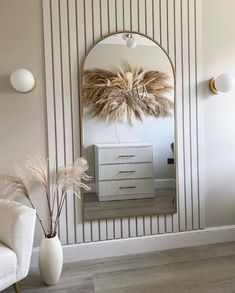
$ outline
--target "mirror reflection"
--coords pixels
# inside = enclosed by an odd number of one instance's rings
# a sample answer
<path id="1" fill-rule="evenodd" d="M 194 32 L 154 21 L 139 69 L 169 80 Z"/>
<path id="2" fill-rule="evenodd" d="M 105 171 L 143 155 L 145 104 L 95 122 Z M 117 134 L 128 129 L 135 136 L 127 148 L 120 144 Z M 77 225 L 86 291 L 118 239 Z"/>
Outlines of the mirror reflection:
<path id="1" fill-rule="evenodd" d="M 131 216 L 165 214 L 176 212 L 176 185 L 174 145 L 174 99 L 175 95 L 174 84 L 174 74 L 171 62 L 164 50 L 157 43 L 142 35 L 134 33 L 118 33 L 104 38 L 93 47 L 86 57 L 82 74 L 82 87 L 81 96 L 83 108 L 82 122 L 83 128 L 83 155 L 88 161 L 92 178 L 90 185 L 91 190 L 83 194 L 83 212 L 85 220 Z"/>

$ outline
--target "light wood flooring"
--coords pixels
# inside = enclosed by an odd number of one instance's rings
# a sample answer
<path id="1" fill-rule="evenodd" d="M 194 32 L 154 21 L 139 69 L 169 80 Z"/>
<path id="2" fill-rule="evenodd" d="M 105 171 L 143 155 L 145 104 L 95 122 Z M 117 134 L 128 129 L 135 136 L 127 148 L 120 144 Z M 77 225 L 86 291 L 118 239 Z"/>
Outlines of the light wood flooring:
<path id="1" fill-rule="evenodd" d="M 132 199 L 126 200 L 99 201 L 97 197 L 96 193 L 86 193 L 83 198 L 84 220 L 91 220 L 108 218 L 121 217 L 135 216 L 146 215 L 167 214 L 171 214 L 175 212 L 175 189 L 170 188 L 164 189 L 155 190 L 155 197 L 153 198 Z"/>
<path id="2" fill-rule="evenodd" d="M 50 293 L 48 292 L 67 293 L 161 293 L 235 293 L 235 242 L 219 244 L 179 249 L 128 256 L 118 257 L 77 263 L 65 264 L 62 276 L 58 284 L 54 286 L 44 286 L 41 281 L 38 270 L 33 270 L 25 280 L 21 282 L 22 293 Z M 12 287 L 4 291 L 4 293 L 13 293 Z"/>

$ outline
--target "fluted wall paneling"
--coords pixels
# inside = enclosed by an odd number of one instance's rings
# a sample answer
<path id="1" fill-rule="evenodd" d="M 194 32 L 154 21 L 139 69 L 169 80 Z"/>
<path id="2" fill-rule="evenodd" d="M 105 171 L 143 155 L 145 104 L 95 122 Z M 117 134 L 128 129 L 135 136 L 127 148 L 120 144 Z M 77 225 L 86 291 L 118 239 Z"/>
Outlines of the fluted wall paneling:
<path id="1" fill-rule="evenodd" d="M 172 60 L 176 71 L 176 129 L 177 151 L 177 213 L 173 215 L 164 215 L 142 216 L 88 221 L 82 222 L 81 202 L 72 195 L 69 195 L 62 213 L 59 228 L 59 235 L 63 244 L 98 241 L 177 232 L 195 230 L 204 228 L 204 204 L 200 194 L 199 153 L 199 95 L 197 87 L 200 68 L 199 64 L 200 42 L 200 0 L 43 0 L 43 9 L 46 85 L 48 126 L 48 146 L 51 169 L 73 162 L 80 154 L 80 137 L 81 125 L 79 125 L 79 95 L 80 83 L 79 76 L 81 63 L 88 50 L 98 39 L 111 33 L 126 30 L 131 30 L 145 34 L 160 43 L 167 52 Z"/>

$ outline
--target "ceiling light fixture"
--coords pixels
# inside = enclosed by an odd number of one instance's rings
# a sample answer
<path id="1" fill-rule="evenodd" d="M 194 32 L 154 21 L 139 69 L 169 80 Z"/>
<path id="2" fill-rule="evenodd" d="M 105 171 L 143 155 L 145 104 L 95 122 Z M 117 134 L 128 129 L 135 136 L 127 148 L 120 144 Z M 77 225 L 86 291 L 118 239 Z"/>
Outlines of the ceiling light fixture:
<path id="1" fill-rule="evenodd" d="M 137 44 L 137 39 L 135 38 L 134 37 L 132 34 L 123 34 L 123 38 L 126 42 L 127 47 L 130 48 L 135 48 Z"/>
<path id="2" fill-rule="evenodd" d="M 130 48 L 135 48 L 137 44 L 137 40 L 131 35 L 130 35 L 127 40 L 127 47 Z"/>

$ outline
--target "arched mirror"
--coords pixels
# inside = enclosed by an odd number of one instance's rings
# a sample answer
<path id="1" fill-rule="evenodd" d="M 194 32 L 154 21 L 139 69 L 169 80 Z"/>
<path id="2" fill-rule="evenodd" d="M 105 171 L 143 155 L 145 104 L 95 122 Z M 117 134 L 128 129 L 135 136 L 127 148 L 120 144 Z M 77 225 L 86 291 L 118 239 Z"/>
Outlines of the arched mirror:
<path id="1" fill-rule="evenodd" d="M 175 84 L 174 69 L 171 61 L 165 50 L 157 43 L 148 37 L 138 33 L 128 32 L 120 32 L 108 36 L 99 41 L 89 51 L 84 60 L 81 72 L 81 120 L 82 134 L 81 138 L 83 153 L 88 162 L 92 179 L 90 183 L 90 191 L 83 194 L 83 219 L 88 220 L 145 215 L 171 214 L 176 212 L 176 170 L 175 147 Z"/>

